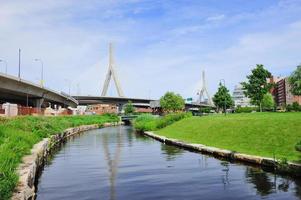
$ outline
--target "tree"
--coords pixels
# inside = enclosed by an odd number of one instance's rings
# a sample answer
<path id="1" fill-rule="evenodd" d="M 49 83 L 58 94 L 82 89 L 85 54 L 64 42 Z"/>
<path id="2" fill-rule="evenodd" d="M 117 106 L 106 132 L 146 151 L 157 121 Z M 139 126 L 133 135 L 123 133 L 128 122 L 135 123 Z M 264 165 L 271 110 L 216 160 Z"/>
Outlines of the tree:
<path id="1" fill-rule="evenodd" d="M 224 110 L 231 107 L 235 104 L 234 103 L 232 99 L 228 89 L 220 83 L 219 86 L 218 90 L 214 96 L 213 97 L 213 101 L 218 110 L 220 110 L 221 107 L 224 111 L 224 112 L 227 110 Z"/>
<path id="2" fill-rule="evenodd" d="M 299 65 L 295 71 L 291 74 L 288 80 L 291 87 L 291 89 L 290 89 L 292 93 L 292 94 L 297 96 L 301 95 L 301 65 Z"/>
<path id="3" fill-rule="evenodd" d="M 131 101 L 128 101 L 128 102 L 125 106 L 124 110 L 125 114 L 131 114 L 135 112 L 135 109 Z"/>
<path id="4" fill-rule="evenodd" d="M 165 95 L 160 98 L 160 104 L 163 110 L 167 112 L 173 112 L 177 111 L 182 110 L 184 109 L 185 103 L 184 99 L 178 94 L 176 94 L 172 92 L 166 92 Z"/>
<path id="5" fill-rule="evenodd" d="M 255 68 L 252 70 L 252 74 L 248 76 L 247 77 L 248 81 L 246 82 L 242 82 L 243 89 L 245 90 L 245 95 L 250 98 L 252 103 L 255 105 L 259 106 L 261 112 L 262 110 L 262 101 L 264 96 L 271 88 L 272 84 L 267 82 L 267 79 L 271 77 L 271 73 L 267 70 L 263 68 L 265 67 L 262 65 L 257 64 Z"/>
<path id="6" fill-rule="evenodd" d="M 275 106 L 275 102 L 273 96 L 269 93 L 265 94 L 263 97 L 262 104 L 262 108 L 265 110 L 273 110 Z"/>

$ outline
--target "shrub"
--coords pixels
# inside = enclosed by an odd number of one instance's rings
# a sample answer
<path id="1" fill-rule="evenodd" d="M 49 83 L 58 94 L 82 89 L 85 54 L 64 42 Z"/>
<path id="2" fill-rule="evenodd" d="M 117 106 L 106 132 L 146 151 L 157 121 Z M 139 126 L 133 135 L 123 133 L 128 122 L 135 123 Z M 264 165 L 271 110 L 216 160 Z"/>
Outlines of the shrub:
<path id="1" fill-rule="evenodd" d="M 137 117 L 134 122 L 134 126 L 137 131 L 152 131 L 163 128 L 171 124 L 184 118 L 190 117 L 193 115 L 190 113 L 171 113 L 173 114 L 169 114 L 162 117 L 156 117 L 152 115 L 148 114 L 144 114 Z"/>
<path id="2" fill-rule="evenodd" d="M 293 110 L 296 111 L 300 111 L 301 110 L 300 106 L 298 102 L 293 102 L 292 107 Z"/>
<path id="3" fill-rule="evenodd" d="M 202 107 L 199 109 L 201 113 L 210 113 L 211 109 L 210 107 Z"/>
<path id="4" fill-rule="evenodd" d="M 258 107 L 237 107 L 235 110 L 236 113 L 251 113 L 251 112 L 259 110 L 256 108 Z"/>
<path id="5" fill-rule="evenodd" d="M 290 112 L 295 111 L 296 112 L 301 111 L 301 107 L 298 102 L 293 102 L 293 104 L 290 104 L 286 106 L 286 111 Z"/>

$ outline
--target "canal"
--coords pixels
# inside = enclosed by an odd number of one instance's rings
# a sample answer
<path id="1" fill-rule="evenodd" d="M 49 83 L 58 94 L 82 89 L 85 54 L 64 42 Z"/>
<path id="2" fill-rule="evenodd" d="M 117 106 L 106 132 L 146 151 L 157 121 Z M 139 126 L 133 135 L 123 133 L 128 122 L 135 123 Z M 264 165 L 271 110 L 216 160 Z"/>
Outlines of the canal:
<path id="1" fill-rule="evenodd" d="M 220 160 L 209 156 L 191 152 L 174 147 L 165 145 L 152 139 L 135 133 L 130 125 L 92 130 L 69 139 L 46 165 L 38 181 L 37 200 L 78 199 L 82 200 L 87 199 L 128 199 L 132 200 L 163 199 L 285 199 L 301 199 L 301 180 L 288 177 L 284 177 L 263 171 L 259 168 Z"/>

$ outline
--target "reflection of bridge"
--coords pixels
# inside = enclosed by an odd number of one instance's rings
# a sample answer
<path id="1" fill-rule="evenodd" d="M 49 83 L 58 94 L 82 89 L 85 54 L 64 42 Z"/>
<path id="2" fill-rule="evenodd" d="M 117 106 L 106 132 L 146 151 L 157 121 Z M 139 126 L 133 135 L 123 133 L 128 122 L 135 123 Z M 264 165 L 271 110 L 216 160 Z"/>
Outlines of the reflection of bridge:
<path id="1" fill-rule="evenodd" d="M 65 94 L 60 93 L 33 83 L 16 77 L 0 73 L 0 102 L 4 103 L 7 102 L 20 104 L 29 106 L 40 107 L 44 104 L 50 103 L 65 106 L 70 106 L 74 107 L 79 103 L 75 99 Z"/>

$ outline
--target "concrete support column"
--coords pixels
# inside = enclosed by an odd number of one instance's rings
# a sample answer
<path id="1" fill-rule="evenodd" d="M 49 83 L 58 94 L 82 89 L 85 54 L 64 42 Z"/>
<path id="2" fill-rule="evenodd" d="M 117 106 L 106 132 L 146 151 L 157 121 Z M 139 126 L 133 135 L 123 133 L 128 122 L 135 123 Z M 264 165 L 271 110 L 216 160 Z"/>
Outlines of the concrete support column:
<path id="1" fill-rule="evenodd" d="M 118 113 L 120 114 L 122 112 L 124 104 L 120 103 L 118 105 L 117 103 L 118 109 Z"/>
<path id="2" fill-rule="evenodd" d="M 44 102 L 44 98 L 39 98 L 41 99 L 35 99 L 34 102 L 34 106 L 39 110 L 37 111 L 41 112 L 41 108 Z"/>

